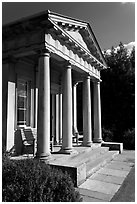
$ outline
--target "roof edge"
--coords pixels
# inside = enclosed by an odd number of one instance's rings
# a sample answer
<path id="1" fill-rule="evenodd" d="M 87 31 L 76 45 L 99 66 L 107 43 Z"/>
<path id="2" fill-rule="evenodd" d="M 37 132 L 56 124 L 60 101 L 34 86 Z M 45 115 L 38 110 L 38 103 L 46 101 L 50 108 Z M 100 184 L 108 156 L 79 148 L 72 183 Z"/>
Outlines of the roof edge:
<path id="1" fill-rule="evenodd" d="M 32 18 L 32 20 L 41 16 L 45 16 L 43 15 L 47 16 L 49 16 L 47 15 L 51 12 L 48 10 L 46 10 L 44 11 L 30 15 L 25 16 L 18 19 L 19 20 L 14 20 L 8 23 L 2 25 L 4 26 L 1 27 L 6 27 L 10 26 L 24 22 L 28 20 L 31 20 Z"/>

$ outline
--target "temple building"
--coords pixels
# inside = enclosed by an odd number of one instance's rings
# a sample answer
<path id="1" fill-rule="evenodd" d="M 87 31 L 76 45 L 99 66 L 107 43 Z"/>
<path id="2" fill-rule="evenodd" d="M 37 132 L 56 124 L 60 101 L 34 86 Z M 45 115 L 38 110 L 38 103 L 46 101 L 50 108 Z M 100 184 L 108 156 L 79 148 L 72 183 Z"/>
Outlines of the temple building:
<path id="1" fill-rule="evenodd" d="M 64 16 L 47 10 L 36 15 L 30 16 L 3 26 L 2 35 L 2 58 L 3 62 L 2 73 L 2 133 L 3 147 L 8 151 L 15 147 L 16 151 L 20 151 L 21 147 L 19 140 L 19 136 L 16 132 L 30 128 L 36 131 L 37 144 L 36 147 L 36 157 L 43 158 L 48 157 L 51 153 L 50 147 L 51 137 L 54 139 L 54 144 L 60 144 L 60 153 L 65 154 L 70 154 L 74 152 L 73 143 L 73 136 L 79 137 L 77 122 L 79 119 L 77 116 L 77 87 L 79 83 L 82 83 L 82 98 L 83 104 L 82 108 L 83 122 L 83 132 L 82 130 L 83 139 L 82 146 L 92 146 L 92 143 L 102 143 L 101 120 L 100 83 L 101 81 L 100 71 L 107 68 L 101 49 L 89 23 L 69 17 Z"/>

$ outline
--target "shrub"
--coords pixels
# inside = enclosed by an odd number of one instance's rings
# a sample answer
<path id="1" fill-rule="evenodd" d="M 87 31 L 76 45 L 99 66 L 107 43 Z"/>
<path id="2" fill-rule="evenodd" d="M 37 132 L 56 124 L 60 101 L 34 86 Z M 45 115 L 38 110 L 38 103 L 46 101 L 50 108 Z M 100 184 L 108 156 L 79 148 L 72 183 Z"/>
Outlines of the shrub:
<path id="1" fill-rule="evenodd" d="M 79 193 L 75 190 L 73 183 L 70 177 L 66 172 L 64 174 L 61 170 L 57 170 L 52 168 L 41 161 L 31 159 L 21 160 L 11 160 L 7 157 L 4 157 L 3 161 L 2 172 L 2 196 L 3 202 L 77 202 L 82 201 L 82 200 Z"/>
<path id="2" fill-rule="evenodd" d="M 103 141 L 108 142 L 112 142 L 113 140 L 113 138 L 114 136 L 112 131 L 108 129 L 102 128 L 102 135 Z"/>
<path id="3" fill-rule="evenodd" d="M 135 128 L 131 129 L 130 131 L 130 129 L 126 131 L 125 132 L 123 138 L 123 145 L 125 149 L 134 150 L 135 150 Z"/>

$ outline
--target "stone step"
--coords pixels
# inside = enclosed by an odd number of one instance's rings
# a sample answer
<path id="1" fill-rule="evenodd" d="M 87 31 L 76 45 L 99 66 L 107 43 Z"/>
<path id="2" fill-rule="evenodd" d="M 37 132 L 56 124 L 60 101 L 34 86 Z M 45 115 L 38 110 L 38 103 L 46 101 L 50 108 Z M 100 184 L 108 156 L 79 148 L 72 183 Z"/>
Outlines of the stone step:
<path id="1" fill-rule="evenodd" d="M 107 147 L 98 147 L 94 148 L 88 147 L 90 148 L 85 147 L 87 148 L 81 148 L 81 151 L 78 152 L 78 154 L 70 155 L 65 155 L 57 154 L 53 155 L 52 163 L 55 164 L 63 165 L 78 166 L 84 163 L 88 163 L 91 159 L 93 161 L 101 155 L 104 154 L 109 151 L 109 148 Z"/>
<path id="2" fill-rule="evenodd" d="M 107 147 L 97 147 L 99 148 L 92 149 L 92 148 L 86 152 L 80 153 L 77 155 L 73 155 L 75 156 L 70 157 L 69 162 L 71 164 L 73 163 L 77 165 L 77 166 L 84 163 L 88 163 L 88 162 L 96 160 L 99 156 L 104 154 L 109 151 L 109 148 Z"/>
<path id="3" fill-rule="evenodd" d="M 74 182 L 74 185 L 77 186 L 81 185 L 86 179 L 109 161 L 112 160 L 115 155 L 119 154 L 119 151 L 109 151 L 109 147 L 102 147 L 99 145 L 94 145 L 91 147 L 74 146 L 74 150 L 78 153 L 70 155 L 66 154 L 60 154 L 58 151 L 52 154 L 52 158 L 49 161 L 49 165 L 53 167 L 54 168 L 61 169 L 65 172 L 66 170 L 70 175 L 71 177 Z"/>
<path id="4" fill-rule="evenodd" d="M 104 154 L 100 154 L 96 160 L 91 160 L 87 163 L 86 164 L 86 178 L 87 178 L 97 171 L 107 163 L 111 161 L 115 156 L 119 154 L 119 151 L 110 151 L 106 152 Z"/>

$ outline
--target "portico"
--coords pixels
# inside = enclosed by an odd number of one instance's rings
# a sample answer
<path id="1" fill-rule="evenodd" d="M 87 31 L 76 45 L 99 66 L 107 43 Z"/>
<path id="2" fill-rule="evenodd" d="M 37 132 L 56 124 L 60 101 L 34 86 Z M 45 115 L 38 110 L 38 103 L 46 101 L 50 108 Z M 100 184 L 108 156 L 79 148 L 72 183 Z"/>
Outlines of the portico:
<path id="1" fill-rule="evenodd" d="M 77 122 L 78 118 L 77 117 L 77 84 L 82 81 L 83 85 L 83 108 L 83 146 L 92 146 L 93 142 L 102 143 L 101 124 L 100 82 L 101 82 L 100 72 L 102 69 L 106 69 L 106 64 L 100 48 L 93 32 L 89 24 L 85 22 L 67 17 L 48 11 L 36 15 L 3 27 L 3 74 L 11 70 L 8 76 L 4 75 L 8 84 L 5 85 L 8 96 L 8 104 L 4 105 L 6 112 L 3 116 L 4 118 L 3 130 L 6 132 L 4 137 L 6 141 L 5 146 L 10 149 L 14 143 L 14 133 L 17 129 L 24 128 L 27 126 L 37 129 L 37 149 L 36 156 L 39 158 L 47 158 L 50 154 L 50 139 L 53 135 L 55 144 L 61 144 L 60 153 L 73 154 L 73 145 L 72 138 L 73 134 L 78 133 Z M 23 80 L 22 87 L 28 87 L 19 92 L 27 95 L 17 94 L 17 82 L 20 78 Z M 22 107 L 18 107 L 18 100 L 23 101 L 26 99 L 27 97 L 27 102 L 22 102 Z M 93 99 L 91 96 L 91 83 L 93 83 Z M 14 111 L 12 116 L 10 112 L 11 108 Z M 92 119 L 94 119 L 94 126 L 92 126 Z M 92 114 L 92 110 L 92 105 L 94 110 Z M 10 126 L 8 122 L 6 122 L 10 120 Z M 12 99 L 11 96 L 11 90 L 12 92 Z"/>

